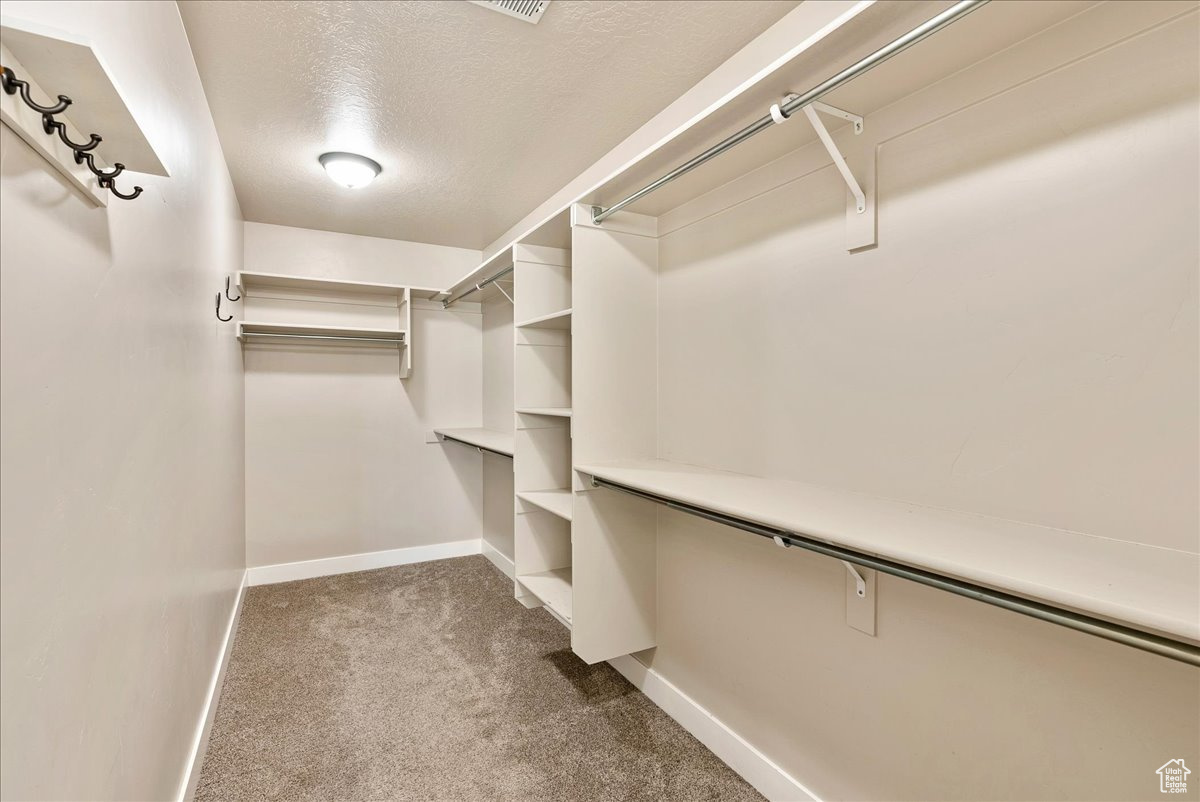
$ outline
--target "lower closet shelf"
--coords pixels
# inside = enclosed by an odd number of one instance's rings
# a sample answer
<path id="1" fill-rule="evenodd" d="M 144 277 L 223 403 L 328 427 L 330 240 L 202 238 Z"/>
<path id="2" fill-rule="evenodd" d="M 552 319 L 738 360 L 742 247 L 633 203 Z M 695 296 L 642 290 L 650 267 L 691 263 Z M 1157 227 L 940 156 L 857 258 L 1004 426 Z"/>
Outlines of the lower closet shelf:
<path id="1" fill-rule="evenodd" d="M 406 332 L 392 329 L 296 324 L 288 324 L 240 321 L 237 328 L 237 338 L 244 342 L 260 339 L 276 341 L 304 340 L 331 344 L 354 345 L 368 345 L 388 347 L 404 347 L 406 343 Z"/>
<path id="2" fill-rule="evenodd" d="M 517 580 L 552 611 L 564 619 L 569 623 L 572 619 L 572 569 L 567 567 L 549 571 L 523 575 L 518 575 Z"/>
<path id="3" fill-rule="evenodd" d="M 1200 581 L 1200 555 L 1049 527 L 788 481 L 763 478 L 660 460 L 631 459 L 575 465 L 578 472 L 663 502 L 681 505 L 801 536 L 1059 608 L 1089 614 L 1151 635 L 1161 633 L 1193 643 L 1200 642 Z"/>
<path id="4" fill-rule="evenodd" d="M 568 521 L 572 520 L 572 493 L 570 489 L 556 489 L 541 491 L 521 491 L 516 493 L 517 497 Z"/>
<path id="5" fill-rule="evenodd" d="M 449 440 L 488 451 L 511 458 L 514 453 L 514 433 L 476 427 L 477 428 L 434 429 L 434 433 L 445 440 Z"/>

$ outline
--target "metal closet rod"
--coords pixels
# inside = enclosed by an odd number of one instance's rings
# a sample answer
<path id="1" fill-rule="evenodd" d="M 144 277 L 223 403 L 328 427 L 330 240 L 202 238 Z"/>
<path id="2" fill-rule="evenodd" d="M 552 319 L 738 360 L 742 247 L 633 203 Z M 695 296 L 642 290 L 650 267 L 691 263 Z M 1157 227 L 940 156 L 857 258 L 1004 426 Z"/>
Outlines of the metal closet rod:
<path id="1" fill-rule="evenodd" d="M 503 276 L 513 272 L 514 268 L 512 265 L 496 273 L 469 289 L 464 291 L 458 295 L 450 298 L 443 302 L 443 309 L 447 308 L 463 298 L 476 292 L 493 283 Z"/>
<path id="2" fill-rule="evenodd" d="M 825 81 L 781 105 L 780 110 L 784 118 L 788 116 L 852 80 L 985 4 L 989 0 L 963 0 Z M 605 208 L 592 206 L 592 221 L 597 224 L 624 208 L 775 124 L 773 117 L 768 114 L 720 142 L 619 202 Z"/>
<path id="3" fill-rule="evenodd" d="M 386 344 L 395 346 L 405 345 L 405 340 L 401 338 L 379 338 L 348 336 L 320 335 L 310 334 L 255 332 L 242 332 L 242 338 L 291 338 L 309 340 L 325 340 L 343 342 L 368 342 Z"/>
<path id="4" fill-rule="evenodd" d="M 508 453 L 504 452 L 485 446 L 469 442 L 449 435 L 441 434 L 442 440 L 447 440 L 482 451 L 484 451 L 509 459 L 513 459 L 513 455 Z"/>
<path id="5" fill-rule="evenodd" d="M 1101 619 L 1026 599 L 1011 594 L 814 539 L 792 532 L 771 527 L 651 493 L 593 476 L 592 485 L 640 497 L 679 511 L 800 548 L 999 607 L 1004 609 L 1196 666 L 1200 666 L 1200 647 L 1148 633 Z"/>

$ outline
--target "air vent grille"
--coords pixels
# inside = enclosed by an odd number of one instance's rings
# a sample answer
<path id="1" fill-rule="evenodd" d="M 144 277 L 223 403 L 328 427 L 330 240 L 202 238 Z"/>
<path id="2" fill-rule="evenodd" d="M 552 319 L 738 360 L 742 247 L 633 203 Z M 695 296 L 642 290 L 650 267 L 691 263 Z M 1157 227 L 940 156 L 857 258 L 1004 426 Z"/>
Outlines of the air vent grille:
<path id="1" fill-rule="evenodd" d="M 474 4 L 535 24 L 540 20 L 551 0 L 469 0 Z"/>

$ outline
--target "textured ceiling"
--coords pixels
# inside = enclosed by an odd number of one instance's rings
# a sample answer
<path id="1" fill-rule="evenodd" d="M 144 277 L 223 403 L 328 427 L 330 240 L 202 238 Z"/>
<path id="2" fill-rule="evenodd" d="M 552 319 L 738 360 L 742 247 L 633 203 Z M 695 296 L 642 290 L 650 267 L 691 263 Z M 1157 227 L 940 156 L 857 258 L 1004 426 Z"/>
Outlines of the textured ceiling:
<path id="1" fill-rule="evenodd" d="M 619 1 L 555 0 L 537 26 L 458 0 L 391 2 L 263 2 L 184 0 L 179 5 L 246 220 L 475 248 L 483 247 L 798 4 L 798 0 L 661 0 Z M 318 154 L 342 149 L 370 156 L 382 164 L 384 172 L 369 188 L 351 191 L 333 185 L 317 163 Z"/>

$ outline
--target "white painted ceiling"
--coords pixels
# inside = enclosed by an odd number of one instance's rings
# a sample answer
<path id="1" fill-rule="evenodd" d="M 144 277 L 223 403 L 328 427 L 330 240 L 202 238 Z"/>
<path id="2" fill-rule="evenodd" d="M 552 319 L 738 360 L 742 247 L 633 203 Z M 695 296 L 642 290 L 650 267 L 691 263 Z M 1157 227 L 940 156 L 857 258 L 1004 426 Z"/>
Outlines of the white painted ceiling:
<path id="1" fill-rule="evenodd" d="M 390 2 L 255 2 L 239 0 L 183 0 L 179 5 L 246 220 L 481 249 L 797 4 L 800 0 L 554 0 L 537 26 L 458 0 Z M 362 153 L 382 163 L 383 175 L 366 189 L 346 190 L 328 181 L 316 158 L 331 149 Z"/>

